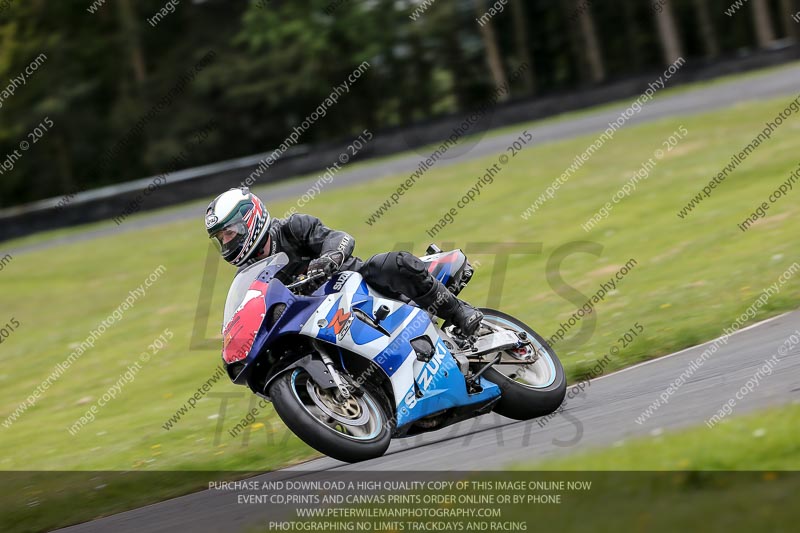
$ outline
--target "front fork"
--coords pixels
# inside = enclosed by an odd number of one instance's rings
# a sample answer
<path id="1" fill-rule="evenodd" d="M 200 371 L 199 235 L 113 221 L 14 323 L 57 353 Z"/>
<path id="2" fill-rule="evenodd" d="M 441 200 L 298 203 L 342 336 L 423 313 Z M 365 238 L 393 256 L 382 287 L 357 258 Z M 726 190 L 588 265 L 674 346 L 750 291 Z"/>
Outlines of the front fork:
<path id="1" fill-rule="evenodd" d="M 349 387 L 345 382 L 335 367 L 334 361 L 332 359 L 328 354 L 324 346 L 320 343 L 315 341 L 315 346 L 333 381 L 341 394 L 342 398 L 347 399 L 351 398 L 351 393 Z"/>

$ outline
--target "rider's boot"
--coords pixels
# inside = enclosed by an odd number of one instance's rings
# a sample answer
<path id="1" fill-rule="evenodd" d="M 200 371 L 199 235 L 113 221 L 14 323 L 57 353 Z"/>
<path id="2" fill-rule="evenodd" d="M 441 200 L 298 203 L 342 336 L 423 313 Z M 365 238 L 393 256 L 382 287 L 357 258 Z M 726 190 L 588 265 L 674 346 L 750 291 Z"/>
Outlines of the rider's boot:
<path id="1" fill-rule="evenodd" d="M 483 313 L 469 304 L 456 298 L 440 281 L 436 280 L 433 287 L 425 294 L 414 299 L 415 303 L 427 311 L 454 324 L 465 336 L 471 336 L 476 332 L 483 318 Z"/>

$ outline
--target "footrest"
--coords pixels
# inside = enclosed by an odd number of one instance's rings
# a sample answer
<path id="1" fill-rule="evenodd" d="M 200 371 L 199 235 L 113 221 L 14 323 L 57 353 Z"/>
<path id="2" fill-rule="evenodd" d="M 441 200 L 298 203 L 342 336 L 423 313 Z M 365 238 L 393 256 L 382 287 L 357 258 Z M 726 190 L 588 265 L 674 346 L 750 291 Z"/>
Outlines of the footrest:
<path id="1" fill-rule="evenodd" d="M 489 334 L 478 337 L 472 345 L 471 349 L 455 352 L 454 354 L 464 355 L 470 358 L 479 357 L 486 354 L 503 351 L 520 346 L 521 342 L 518 336 L 513 332 L 506 330 L 500 330 Z"/>

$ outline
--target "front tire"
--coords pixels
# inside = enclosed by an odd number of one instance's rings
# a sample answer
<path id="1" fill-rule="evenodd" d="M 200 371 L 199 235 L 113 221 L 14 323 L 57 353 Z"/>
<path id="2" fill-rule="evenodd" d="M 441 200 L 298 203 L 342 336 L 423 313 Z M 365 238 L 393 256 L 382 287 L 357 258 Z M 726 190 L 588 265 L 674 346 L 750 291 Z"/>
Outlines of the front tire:
<path id="1" fill-rule="evenodd" d="M 501 399 L 495 404 L 494 411 L 503 416 L 517 420 L 527 420 L 547 415 L 557 410 L 562 403 L 566 393 L 566 379 L 563 367 L 554 351 L 544 339 L 523 322 L 509 315 L 493 309 L 483 308 L 484 321 L 503 328 L 518 332 L 523 330 L 540 353 L 539 359 L 533 365 L 497 365 L 488 369 L 482 376 L 499 386 L 502 391 Z"/>
<path id="2" fill-rule="evenodd" d="M 269 395 L 279 416 L 287 426 L 308 445 L 333 458 L 352 463 L 383 456 L 391 440 L 390 425 L 377 393 L 362 388 L 361 395 L 351 394 L 351 398 L 343 400 L 336 398 L 337 389 L 321 389 L 304 369 L 296 368 L 278 377 L 269 388 Z"/>

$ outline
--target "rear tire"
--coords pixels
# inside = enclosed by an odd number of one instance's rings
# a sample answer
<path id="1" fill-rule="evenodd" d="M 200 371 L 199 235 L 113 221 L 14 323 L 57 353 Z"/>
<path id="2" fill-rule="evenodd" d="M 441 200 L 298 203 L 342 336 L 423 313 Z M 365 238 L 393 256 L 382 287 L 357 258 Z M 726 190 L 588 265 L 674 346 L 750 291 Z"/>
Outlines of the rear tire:
<path id="1" fill-rule="evenodd" d="M 505 313 L 493 309 L 481 308 L 484 315 L 484 322 L 488 321 L 495 325 L 516 331 L 525 331 L 530 339 L 541 353 L 539 360 L 532 367 L 508 365 L 499 365 L 489 368 L 482 376 L 499 386 L 502 392 L 500 400 L 495 404 L 494 411 L 503 416 L 517 420 L 527 420 L 547 415 L 557 410 L 563 402 L 566 392 L 566 379 L 562 365 L 554 351 L 543 338 L 523 322 Z"/>
<path id="2" fill-rule="evenodd" d="M 342 402 L 336 400 L 331 392 L 338 389 L 322 390 L 304 369 L 296 368 L 278 377 L 270 386 L 269 394 L 276 411 L 287 427 L 311 447 L 333 458 L 350 463 L 358 462 L 382 456 L 388 447 L 391 439 L 390 425 L 377 392 L 362 389 L 363 394 L 359 396 L 353 394 L 350 400 Z"/>

